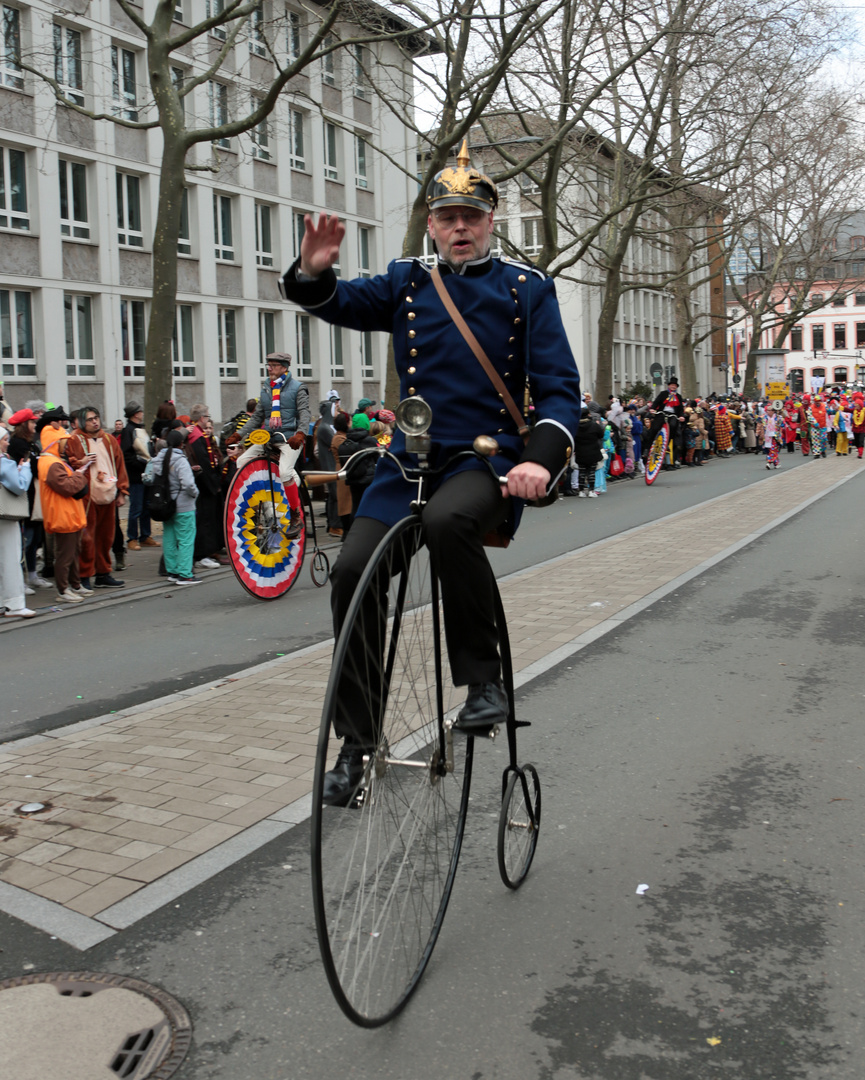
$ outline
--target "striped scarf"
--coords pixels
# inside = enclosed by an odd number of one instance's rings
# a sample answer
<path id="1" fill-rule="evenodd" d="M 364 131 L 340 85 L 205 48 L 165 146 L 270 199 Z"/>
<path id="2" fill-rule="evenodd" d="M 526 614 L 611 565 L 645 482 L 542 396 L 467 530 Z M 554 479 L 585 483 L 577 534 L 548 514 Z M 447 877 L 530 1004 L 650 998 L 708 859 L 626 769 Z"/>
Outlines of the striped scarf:
<path id="1" fill-rule="evenodd" d="M 270 386 L 272 394 L 272 402 L 270 419 L 272 428 L 281 426 L 281 418 L 280 399 L 281 391 L 288 379 L 288 372 L 276 379 L 271 381 Z"/>

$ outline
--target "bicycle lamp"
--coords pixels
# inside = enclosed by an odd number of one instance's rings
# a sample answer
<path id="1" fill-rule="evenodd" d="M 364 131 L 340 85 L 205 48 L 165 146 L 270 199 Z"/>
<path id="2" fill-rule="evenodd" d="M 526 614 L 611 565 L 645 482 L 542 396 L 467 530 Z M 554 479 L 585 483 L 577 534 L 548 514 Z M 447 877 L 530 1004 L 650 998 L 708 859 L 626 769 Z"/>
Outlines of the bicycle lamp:
<path id="1" fill-rule="evenodd" d="M 429 452 L 431 442 L 428 431 L 432 421 L 432 409 L 422 397 L 414 396 L 402 400 L 398 405 L 395 411 L 395 419 L 398 427 L 406 436 L 406 451 L 413 453 L 425 454 Z"/>

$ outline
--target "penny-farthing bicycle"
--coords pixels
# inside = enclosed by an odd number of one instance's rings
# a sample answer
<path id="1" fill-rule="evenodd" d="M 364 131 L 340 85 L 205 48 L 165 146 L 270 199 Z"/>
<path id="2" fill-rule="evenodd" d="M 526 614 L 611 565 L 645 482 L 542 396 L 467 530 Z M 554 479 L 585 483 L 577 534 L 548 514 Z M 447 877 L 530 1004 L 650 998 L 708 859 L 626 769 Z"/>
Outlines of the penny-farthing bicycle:
<path id="1" fill-rule="evenodd" d="M 453 686 L 443 636 L 443 619 L 439 583 L 424 545 L 423 512 L 430 481 L 442 471 L 427 467 L 429 407 L 421 398 L 411 398 L 399 407 L 396 420 L 406 435 L 407 450 L 418 454 L 419 467 L 408 468 L 387 451 L 369 450 L 391 459 L 417 491 L 411 513 L 389 530 L 374 553 L 356 589 L 336 646 L 324 706 L 316 758 L 312 818 L 312 876 L 317 933 L 328 980 L 341 1009 L 357 1025 L 375 1028 L 400 1012 L 419 983 L 440 932 L 454 881 L 468 809 L 474 740 L 452 728 L 466 691 Z M 516 728 L 512 667 L 504 612 L 497 588 L 495 613 L 504 686 L 507 694 L 509 763 L 501 780 L 503 797 L 497 845 L 500 874 L 507 887 L 517 888 L 527 875 L 537 843 L 541 809 L 540 783 L 534 766 L 517 764 Z M 348 807 L 323 805 L 324 774 L 332 765 L 339 743 L 333 732 L 334 719 L 353 713 L 374 717 L 374 746 L 364 758 L 365 769 Z M 487 456 L 496 446 L 489 438 L 475 453 L 499 480 Z"/>
<path id="2" fill-rule="evenodd" d="M 296 581 L 302 567 L 307 546 L 307 524 L 310 530 L 313 550 L 310 567 L 313 582 L 320 587 L 328 581 L 329 562 L 326 554 L 318 546 L 311 501 L 305 482 L 299 485 L 301 501 L 301 528 L 296 536 L 290 538 L 290 507 L 279 473 L 279 450 L 272 437 L 265 432 L 253 432 L 250 441 L 268 445 L 263 456 L 247 462 L 235 474 L 226 497 L 224 513 L 225 542 L 232 568 L 239 582 L 248 593 L 261 600 L 275 600 L 286 594 Z"/>
<path id="3" fill-rule="evenodd" d="M 650 445 L 645 467 L 645 481 L 647 485 L 652 485 L 660 472 L 665 460 L 670 437 L 669 423 L 665 420 Z"/>

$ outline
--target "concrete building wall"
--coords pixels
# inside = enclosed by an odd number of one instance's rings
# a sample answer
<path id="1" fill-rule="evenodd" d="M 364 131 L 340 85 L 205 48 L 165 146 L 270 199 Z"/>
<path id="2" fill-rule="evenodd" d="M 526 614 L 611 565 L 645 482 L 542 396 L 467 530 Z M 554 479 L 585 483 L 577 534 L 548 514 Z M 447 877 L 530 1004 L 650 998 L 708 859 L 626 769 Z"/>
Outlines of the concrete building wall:
<path id="1" fill-rule="evenodd" d="M 189 163 L 204 165 L 218 159 L 218 172 L 187 171 L 190 238 L 179 258 L 178 306 L 186 308 L 188 354 L 176 356 L 174 396 L 180 412 L 204 398 L 218 422 L 236 412 L 261 387 L 266 330 L 272 326 L 273 347 L 293 354 L 293 368 L 309 384 L 314 406 L 320 394 L 335 385 L 346 402 L 383 393 L 387 342 L 383 334 L 364 342 L 359 334 L 343 331 L 341 367 L 336 367 L 328 328 L 281 301 L 275 281 L 297 254 L 297 224 L 302 214 L 337 208 L 348 227 L 341 259 L 342 276 L 380 272 L 402 246 L 411 181 L 371 147 L 382 146 L 408 169 L 411 158 L 406 130 L 390 110 L 382 107 L 369 86 L 358 86 L 352 57 L 336 53 L 332 86 L 316 64 L 286 89 L 268 123 L 267 147 L 257 146 L 251 133 L 232 138 L 227 147 L 196 146 Z M 35 76 L 0 65 L 0 147 L 8 194 L 23 161 L 27 210 L 0 209 L 0 373 L 13 406 L 35 396 L 65 405 L 96 404 L 108 421 L 121 416 L 124 402 L 142 394 L 141 324 L 146 330 L 152 286 L 151 239 L 157 211 L 161 138 L 160 129 L 136 130 L 84 117 L 55 104 L 51 90 Z M 135 55 L 137 100 L 141 119 L 151 118 L 143 37 L 113 0 L 97 0 L 61 9 L 43 0 L 16 2 L 23 55 L 48 72 L 54 67 L 54 26 L 81 34 L 84 105 L 97 111 L 112 111 L 112 45 Z M 229 85 L 230 115 L 246 112 L 255 82 L 273 75 L 271 61 L 253 54 L 242 34 L 218 77 Z M 86 178 L 86 218 L 60 220 L 60 170 L 70 184 L 72 165 Z M 214 38 L 177 52 L 177 67 L 196 75 L 220 43 Z M 186 97 L 187 123 L 210 123 L 210 102 L 206 82 Z M 229 200 L 233 244 L 217 245 L 213 197 Z M 270 209 L 272 251 L 256 250 L 256 220 L 262 206 Z M 140 227 L 134 230 L 118 201 L 118 173 L 125 201 L 136 187 L 140 203 Z M 374 72 L 376 56 L 391 70 L 404 62 L 395 48 L 374 45 L 365 66 Z M 335 174 L 325 175 L 325 126 L 333 123 L 337 154 Z M 303 160 L 294 158 L 293 112 L 303 116 Z M 355 138 L 368 139 L 365 177 L 356 169 Z M 185 17 L 204 18 L 205 0 L 182 0 Z M 369 268 L 360 267 L 359 229 L 368 230 Z M 288 6 L 306 19 L 307 8 Z"/>

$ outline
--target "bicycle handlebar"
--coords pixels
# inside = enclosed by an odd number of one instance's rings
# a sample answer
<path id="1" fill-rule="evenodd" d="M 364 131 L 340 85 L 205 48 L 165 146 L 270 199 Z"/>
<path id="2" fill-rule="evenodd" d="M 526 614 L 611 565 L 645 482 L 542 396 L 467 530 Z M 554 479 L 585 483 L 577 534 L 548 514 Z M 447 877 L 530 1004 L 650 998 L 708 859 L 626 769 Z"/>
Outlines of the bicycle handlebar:
<path id="1" fill-rule="evenodd" d="M 356 452 L 348 461 L 345 467 L 337 472 L 312 472 L 303 474 L 303 478 L 308 487 L 347 479 L 354 465 L 361 457 L 375 454 L 381 457 L 387 457 L 394 462 L 407 482 L 415 481 L 424 477 L 435 477 L 440 475 L 456 461 L 461 458 L 472 457 L 484 463 L 488 468 L 493 479 L 499 484 L 507 485 L 507 477 L 498 475 L 490 459 L 472 449 L 460 451 L 449 458 L 445 464 L 437 468 L 406 467 L 395 454 L 383 447 L 371 447 Z"/>

